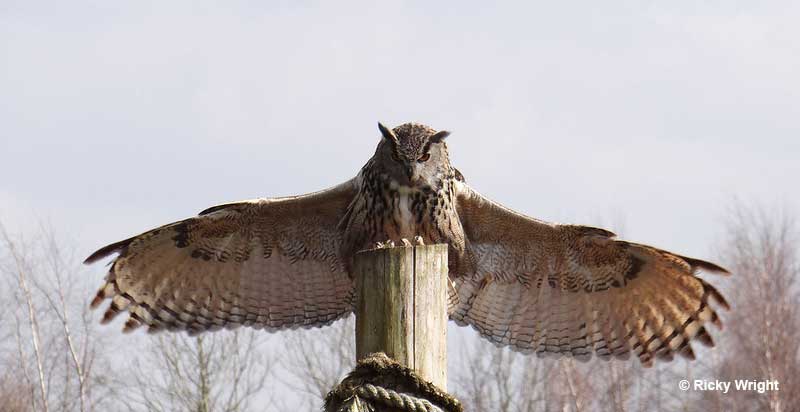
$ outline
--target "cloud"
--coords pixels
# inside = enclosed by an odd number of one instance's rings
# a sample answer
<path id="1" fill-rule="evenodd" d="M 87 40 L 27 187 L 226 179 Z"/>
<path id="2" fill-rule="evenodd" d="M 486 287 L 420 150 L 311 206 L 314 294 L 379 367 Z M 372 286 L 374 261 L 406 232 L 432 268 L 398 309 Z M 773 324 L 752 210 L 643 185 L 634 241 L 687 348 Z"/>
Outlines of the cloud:
<path id="1" fill-rule="evenodd" d="M 41 206 L 59 198 L 58 215 L 78 226 L 102 230 L 109 221 L 155 224 L 191 214 L 209 204 L 244 197 L 283 195 L 319 189 L 355 175 L 377 143 L 376 120 L 394 124 L 414 119 L 454 131 L 450 149 L 459 167 L 480 190 L 527 213 L 565 220 L 595 215 L 598 210 L 625 210 L 629 232 L 699 254 L 715 229 L 706 223 L 716 211 L 713 206 L 731 194 L 796 199 L 797 194 L 785 193 L 797 168 L 789 153 L 798 151 L 798 98 L 797 7 L 736 6 L 682 2 L 647 6 L 623 2 L 595 8 L 566 3 L 492 6 L 486 4 L 434 5 L 402 2 L 368 3 L 270 3 L 236 2 L 224 4 L 136 2 L 110 7 L 99 1 L 61 5 L 15 4 L 2 14 L 0 52 L 6 63 L 0 70 L 3 165 L 1 189 Z"/>

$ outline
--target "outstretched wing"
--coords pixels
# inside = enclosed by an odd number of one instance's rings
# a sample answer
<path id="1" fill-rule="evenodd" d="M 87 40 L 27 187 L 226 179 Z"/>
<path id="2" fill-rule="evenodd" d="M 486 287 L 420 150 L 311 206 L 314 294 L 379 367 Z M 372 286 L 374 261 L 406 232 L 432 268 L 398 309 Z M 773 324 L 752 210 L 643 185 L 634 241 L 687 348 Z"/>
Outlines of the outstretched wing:
<path id="1" fill-rule="evenodd" d="M 342 239 L 337 226 L 356 191 L 352 180 L 333 188 L 303 196 L 245 201 L 216 206 L 201 212 L 199 216 L 163 226 L 102 248 L 85 260 L 87 264 L 116 253 L 105 281 L 91 305 L 96 306 L 106 299 L 112 299 L 104 318 L 106 322 L 123 310 L 131 315 L 124 330 L 130 330 L 144 324 L 152 331 L 165 329 L 195 332 L 244 325 L 273 330 L 285 328 L 320 326 L 331 322 L 352 311 L 352 284 L 345 269 L 345 262 L 339 251 Z"/>
<path id="2" fill-rule="evenodd" d="M 467 256 L 473 269 L 456 280 L 459 301 L 451 316 L 458 324 L 471 324 L 484 336 L 496 343 L 539 354 L 571 355 L 580 359 L 588 359 L 595 353 L 602 358 L 626 358 L 633 352 L 648 367 L 655 357 L 670 360 L 675 352 L 689 358 L 695 358 L 689 341 L 696 340 L 713 347 L 713 342 L 703 326 L 709 322 L 722 326 L 716 312 L 710 305 L 711 300 L 727 309 L 728 304 L 716 289 L 695 275 L 698 269 L 720 272 L 727 272 L 716 265 L 643 245 L 616 240 L 613 233 L 593 227 L 550 224 L 514 212 L 487 199 L 460 182 L 457 187 L 458 212 L 468 241 Z"/>

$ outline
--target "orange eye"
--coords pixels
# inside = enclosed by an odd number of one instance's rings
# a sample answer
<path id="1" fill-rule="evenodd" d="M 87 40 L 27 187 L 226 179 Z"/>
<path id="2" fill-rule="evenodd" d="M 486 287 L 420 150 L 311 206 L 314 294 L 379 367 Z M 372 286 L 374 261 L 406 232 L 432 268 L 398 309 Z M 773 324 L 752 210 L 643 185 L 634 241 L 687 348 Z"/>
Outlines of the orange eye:
<path id="1" fill-rule="evenodd" d="M 418 158 L 418 162 L 425 162 L 429 160 L 430 158 L 430 153 L 425 153 L 420 157 Z"/>

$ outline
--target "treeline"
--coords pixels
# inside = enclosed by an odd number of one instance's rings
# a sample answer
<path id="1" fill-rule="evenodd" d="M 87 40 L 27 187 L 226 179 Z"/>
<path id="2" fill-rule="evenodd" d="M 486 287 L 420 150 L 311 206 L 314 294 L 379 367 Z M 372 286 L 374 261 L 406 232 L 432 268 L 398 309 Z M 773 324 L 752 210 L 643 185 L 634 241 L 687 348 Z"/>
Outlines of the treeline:
<path id="1" fill-rule="evenodd" d="M 274 335 L 248 329 L 210 333 L 194 337 L 175 333 L 121 335 L 119 325 L 99 326 L 99 314 L 90 312 L 87 302 L 99 280 L 96 273 L 88 273 L 48 229 L 37 229 L 34 238 L 11 234 L 0 226 L 0 302 L 5 309 L 0 314 L 0 411 L 179 411 L 320 410 L 322 397 L 354 366 L 353 318 L 323 329 L 286 332 Z M 540 359 L 493 347 L 470 330 L 460 329 L 450 334 L 449 390 L 464 402 L 466 411 L 484 412 L 571 411 L 792 411 L 800 405 L 800 285 L 800 230 L 791 215 L 738 207 L 728 216 L 720 244 L 715 247 L 717 259 L 733 273 L 731 277 L 710 279 L 727 297 L 733 308 L 721 314 L 725 329 L 713 334 L 718 346 L 711 350 L 698 348 L 696 361 L 675 360 L 646 369 L 633 360 L 627 362 L 594 360 L 584 363 L 568 359 Z M 715 380 L 732 382 L 738 379 L 779 382 L 779 389 L 762 392 L 733 390 L 727 392 L 679 389 L 680 380 Z"/>

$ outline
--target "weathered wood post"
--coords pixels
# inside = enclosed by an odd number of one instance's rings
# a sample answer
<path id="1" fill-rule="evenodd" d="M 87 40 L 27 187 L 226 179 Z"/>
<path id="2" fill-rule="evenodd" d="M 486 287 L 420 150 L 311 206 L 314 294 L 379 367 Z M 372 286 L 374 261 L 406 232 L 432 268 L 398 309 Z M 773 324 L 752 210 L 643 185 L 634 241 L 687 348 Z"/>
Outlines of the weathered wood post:
<path id="1" fill-rule="evenodd" d="M 353 261 L 357 295 L 356 316 L 356 353 L 357 361 L 374 352 L 384 352 L 391 358 L 414 370 L 424 379 L 446 392 L 447 370 L 446 346 L 447 314 L 447 283 L 448 271 L 447 244 L 421 246 L 381 248 L 358 253 Z"/>

